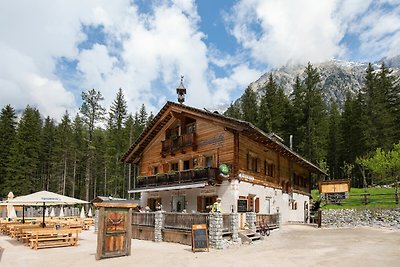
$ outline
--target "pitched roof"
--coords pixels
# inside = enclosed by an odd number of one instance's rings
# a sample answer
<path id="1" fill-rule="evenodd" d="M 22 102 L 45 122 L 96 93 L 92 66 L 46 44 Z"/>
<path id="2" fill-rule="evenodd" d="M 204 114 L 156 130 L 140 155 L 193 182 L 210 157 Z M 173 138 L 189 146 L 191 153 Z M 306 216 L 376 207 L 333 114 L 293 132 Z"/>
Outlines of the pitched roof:
<path id="1" fill-rule="evenodd" d="M 251 123 L 241 120 L 228 117 L 220 114 L 216 112 L 212 112 L 168 101 L 164 106 L 144 130 L 139 137 L 130 147 L 122 158 L 122 161 L 129 162 L 135 162 L 135 159 L 139 158 L 142 152 L 157 134 L 168 122 L 172 117 L 171 112 L 166 112 L 170 109 L 185 111 L 210 118 L 211 119 L 219 121 L 228 127 L 239 131 L 248 137 L 258 142 L 268 146 L 278 151 L 282 154 L 294 160 L 299 164 L 316 173 L 326 175 L 326 173 L 312 163 L 305 159 L 282 143 L 274 134 L 266 134 Z"/>

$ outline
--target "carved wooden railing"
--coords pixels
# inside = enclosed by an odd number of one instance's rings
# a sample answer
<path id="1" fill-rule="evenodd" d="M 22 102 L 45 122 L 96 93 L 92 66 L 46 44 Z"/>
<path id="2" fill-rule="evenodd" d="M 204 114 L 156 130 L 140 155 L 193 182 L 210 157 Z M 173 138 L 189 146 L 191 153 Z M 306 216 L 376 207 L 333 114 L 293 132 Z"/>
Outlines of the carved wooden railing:
<path id="1" fill-rule="evenodd" d="M 175 185 L 183 183 L 187 184 L 199 182 L 206 181 L 210 183 L 220 183 L 219 172 L 219 168 L 205 168 L 203 169 L 194 169 L 186 170 L 178 172 L 161 174 L 146 176 L 141 176 L 136 179 L 136 188 L 150 187 L 154 187 L 170 185 Z"/>
<path id="2" fill-rule="evenodd" d="M 168 154 L 176 152 L 175 151 L 189 147 L 195 148 L 196 146 L 196 134 L 194 133 L 187 133 L 189 134 L 184 134 L 180 136 L 176 136 L 175 138 L 166 139 L 165 141 L 162 141 L 162 149 L 161 153 L 164 157 Z"/>

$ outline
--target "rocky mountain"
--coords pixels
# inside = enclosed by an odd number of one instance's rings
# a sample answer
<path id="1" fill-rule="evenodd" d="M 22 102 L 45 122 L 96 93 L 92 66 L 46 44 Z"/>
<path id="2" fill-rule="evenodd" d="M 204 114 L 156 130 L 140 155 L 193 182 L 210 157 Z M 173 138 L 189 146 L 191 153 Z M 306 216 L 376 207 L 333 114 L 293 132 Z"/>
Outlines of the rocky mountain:
<path id="1" fill-rule="evenodd" d="M 352 62 L 333 59 L 326 62 L 315 64 L 312 65 L 317 68 L 320 74 L 321 80 L 321 85 L 324 98 L 327 102 L 331 99 L 334 99 L 338 103 L 340 107 L 343 105 L 347 91 L 350 91 L 354 93 L 359 91 L 363 86 L 365 73 L 368 63 Z M 270 73 L 272 73 L 277 84 L 283 87 L 286 94 L 289 95 L 292 93 L 292 87 L 296 76 L 299 75 L 300 78 L 304 78 L 304 73 L 305 65 L 299 65 L 295 66 L 285 66 L 266 73 L 257 80 L 248 86 L 261 95 L 262 89 L 267 81 Z M 377 71 L 383 61 L 389 67 L 393 69 L 393 75 L 400 76 L 400 55 L 397 56 L 383 59 L 374 63 L 374 67 Z"/>

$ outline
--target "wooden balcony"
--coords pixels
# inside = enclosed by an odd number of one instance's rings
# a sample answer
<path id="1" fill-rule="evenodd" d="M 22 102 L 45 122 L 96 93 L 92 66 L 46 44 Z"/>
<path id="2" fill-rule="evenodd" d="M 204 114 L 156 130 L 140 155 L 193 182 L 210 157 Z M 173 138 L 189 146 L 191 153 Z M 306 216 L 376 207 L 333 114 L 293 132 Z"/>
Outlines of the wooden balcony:
<path id="1" fill-rule="evenodd" d="M 161 155 L 164 157 L 169 154 L 174 154 L 175 152 L 180 150 L 183 151 L 187 148 L 197 149 L 196 148 L 196 134 L 194 133 L 188 133 L 190 134 L 186 134 L 162 141 L 162 148 Z"/>
<path id="2" fill-rule="evenodd" d="M 188 184 L 202 182 L 207 182 L 211 184 L 220 183 L 221 181 L 218 168 L 205 168 L 203 169 L 191 169 L 173 173 L 159 174 L 155 175 L 138 177 L 136 180 L 136 188 L 153 188 L 165 186 L 172 185 Z"/>

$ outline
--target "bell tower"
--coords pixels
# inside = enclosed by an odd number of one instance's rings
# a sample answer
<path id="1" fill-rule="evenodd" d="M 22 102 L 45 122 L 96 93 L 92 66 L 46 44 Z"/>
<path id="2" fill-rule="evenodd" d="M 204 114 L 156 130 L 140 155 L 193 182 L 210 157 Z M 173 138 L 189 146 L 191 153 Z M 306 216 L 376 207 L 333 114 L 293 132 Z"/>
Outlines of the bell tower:
<path id="1" fill-rule="evenodd" d="M 183 84 L 183 80 L 184 76 L 181 76 L 181 79 L 180 84 L 176 90 L 178 97 L 178 101 L 181 105 L 185 101 L 186 89 Z"/>

